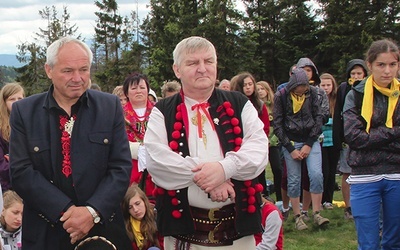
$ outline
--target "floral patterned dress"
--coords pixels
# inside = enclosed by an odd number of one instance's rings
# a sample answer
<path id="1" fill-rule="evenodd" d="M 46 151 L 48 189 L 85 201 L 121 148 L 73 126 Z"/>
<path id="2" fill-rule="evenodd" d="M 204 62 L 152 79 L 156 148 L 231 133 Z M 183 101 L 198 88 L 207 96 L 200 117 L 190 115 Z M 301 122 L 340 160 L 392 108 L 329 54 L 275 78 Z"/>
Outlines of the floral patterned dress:
<path id="1" fill-rule="evenodd" d="M 143 141 L 151 111 L 154 105 L 149 101 L 147 102 L 145 113 L 143 116 L 138 115 L 134 108 L 132 106 L 130 102 L 126 103 L 124 107 L 125 125 L 129 142 L 139 142 L 142 148 L 143 146 Z M 143 171 L 139 171 L 139 161 L 136 159 L 132 159 L 132 169 L 131 173 L 130 184 L 134 183 L 138 183 L 142 190 L 144 190 L 148 197 L 152 197 L 152 193 L 155 187 L 154 183 L 151 181 L 151 177 L 147 170 Z"/>

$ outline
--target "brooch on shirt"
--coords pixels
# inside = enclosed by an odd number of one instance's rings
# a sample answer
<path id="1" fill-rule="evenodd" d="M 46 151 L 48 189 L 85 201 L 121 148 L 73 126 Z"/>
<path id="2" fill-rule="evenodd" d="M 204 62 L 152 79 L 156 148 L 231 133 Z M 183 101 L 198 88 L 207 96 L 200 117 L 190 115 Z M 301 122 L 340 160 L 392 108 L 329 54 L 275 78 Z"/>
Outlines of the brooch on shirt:
<path id="1" fill-rule="evenodd" d="M 71 117 L 70 120 L 65 123 L 64 127 L 65 131 L 69 134 L 69 137 L 71 137 L 74 124 L 75 121 L 73 117 Z"/>

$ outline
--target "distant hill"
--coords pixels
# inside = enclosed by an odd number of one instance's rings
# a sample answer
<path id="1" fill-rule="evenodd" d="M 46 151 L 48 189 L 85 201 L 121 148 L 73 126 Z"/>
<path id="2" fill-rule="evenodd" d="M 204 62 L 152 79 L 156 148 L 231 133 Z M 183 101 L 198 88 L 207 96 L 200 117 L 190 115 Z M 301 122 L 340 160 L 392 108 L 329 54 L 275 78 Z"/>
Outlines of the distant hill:
<path id="1" fill-rule="evenodd" d="M 0 54 L 0 66 L 18 67 L 24 66 L 23 65 L 23 64 L 19 62 L 16 58 L 16 55 L 6 54 Z"/>

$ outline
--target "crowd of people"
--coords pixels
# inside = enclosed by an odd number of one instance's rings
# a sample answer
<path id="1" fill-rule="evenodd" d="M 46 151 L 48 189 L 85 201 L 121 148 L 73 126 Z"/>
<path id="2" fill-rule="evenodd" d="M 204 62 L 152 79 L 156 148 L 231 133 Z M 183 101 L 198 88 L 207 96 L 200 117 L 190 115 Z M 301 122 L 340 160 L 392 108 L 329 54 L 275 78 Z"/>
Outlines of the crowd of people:
<path id="1" fill-rule="evenodd" d="M 355 222 L 359 249 L 400 249 L 400 216 L 397 212 L 400 192 L 400 143 L 399 73 L 400 53 L 396 43 L 386 39 L 373 42 L 366 54 L 366 59 L 353 59 L 348 62 L 345 81 L 338 85 L 333 75 L 328 73 L 319 74 L 317 67 L 308 57 L 301 58 L 290 68 L 288 81 L 274 90 L 267 81 L 258 81 L 250 72 L 241 72 L 229 79 L 217 80 L 217 54 L 213 44 L 205 38 L 195 36 L 184 39 L 177 44 L 173 53 L 173 70 L 178 81 L 164 81 L 160 97 L 151 88 L 147 76 L 138 72 L 131 73 L 111 94 L 105 93 L 89 79 L 93 55 L 88 46 L 77 39 L 65 37 L 54 42 L 47 49 L 45 71 L 52 84 L 47 92 L 25 98 L 23 89 L 17 82 L 4 85 L 0 93 L 0 179 L 2 192 L 0 226 L 2 249 L 123 249 L 189 249 L 284 249 L 283 224 L 292 212 L 296 230 L 306 230 L 309 219 L 322 228 L 331 221 L 322 214 L 324 209 L 333 209 L 336 173 L 342 174 L 341 188 L 345 205 L 344 218 Z M 265 175 L 267 166 L 271 168 L 276 199 L 272 199 Z M 274 201 L 282 202 L 278 209 Z"/>

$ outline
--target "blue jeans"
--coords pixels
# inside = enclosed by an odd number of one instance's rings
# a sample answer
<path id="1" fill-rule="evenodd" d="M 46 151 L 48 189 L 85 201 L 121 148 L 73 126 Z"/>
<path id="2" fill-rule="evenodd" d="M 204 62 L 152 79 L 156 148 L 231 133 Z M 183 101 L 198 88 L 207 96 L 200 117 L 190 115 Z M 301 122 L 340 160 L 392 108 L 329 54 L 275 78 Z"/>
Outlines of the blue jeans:
<path id="1" fill-rule="evenodd" d="M 305 159 L 307 167 L 309 177 L 310 181 L 310 192 L 312 193 L 319 194 L 323 192 L 323 185 L 322 162 L 322 156 L 320 143 L 317 140 L 312 146 L 309 156 Z M 301 161 L 297 160 L 294 160 L 286 148 L 283 148 L 283 152 L 287 168 L 287 176 L 288 184 L 287 193 L 289 197 L 294 198 L 300 197 L 301 189 Z M 295 142 L 294 147 L 299 150 L 301 149 L 304 144 L 305 143 Z"/>
<path id="2" fill-rule="evenodd" d="M 377 182 L 357 184 L 351 184 L 350 195 L 350 199 L 352 207 L 352 213 L 354 217 L 358 239 L 359 250 L 373 250 L 380 249 L 387 250 L 400 249 L 400 215 L 399 211 L 400 205 L 400 181 L 388 180 L 384 179 Z M 381 242 L 379 237 L 380 223 L 380 212 L 381 208 L 383 215 L 382 238 Z"/>

